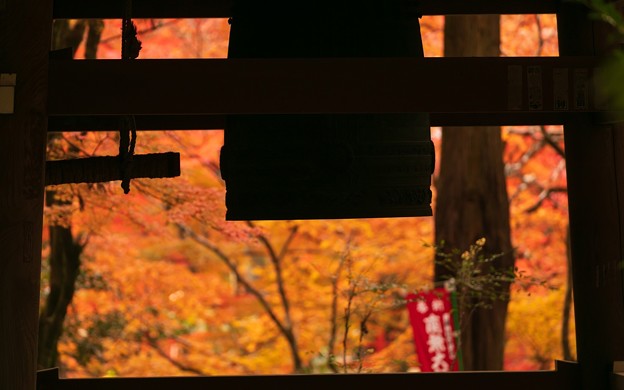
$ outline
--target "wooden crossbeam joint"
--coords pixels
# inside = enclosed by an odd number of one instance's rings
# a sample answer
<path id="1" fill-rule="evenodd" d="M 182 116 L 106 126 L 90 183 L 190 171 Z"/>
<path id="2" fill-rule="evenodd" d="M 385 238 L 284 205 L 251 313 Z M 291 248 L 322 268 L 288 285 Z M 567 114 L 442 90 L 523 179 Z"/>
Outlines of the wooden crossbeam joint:
<path id="1" fill-rule="evenodd" d="M 118 180 L 122 180 L 121 165 L 120 159 L 116 156 L 100 156 L 76 159 L 46 161 L 45 185 L 53 185 L 75 183 L 87 183 L 106 182 Z M 129 174 L 131 179 L 140 178 L 168 178 L 180 176 L 180 154 L 175 152 L 134 155 L 131 170 Z"/>

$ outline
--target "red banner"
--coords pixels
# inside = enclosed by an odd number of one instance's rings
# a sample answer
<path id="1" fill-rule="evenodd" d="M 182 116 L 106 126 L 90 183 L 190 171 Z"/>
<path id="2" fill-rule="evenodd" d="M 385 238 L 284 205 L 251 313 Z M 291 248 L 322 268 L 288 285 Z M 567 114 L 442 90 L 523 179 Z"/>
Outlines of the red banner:
<path id="1" fill-rule="evenodd" d="M 435 372 L 458 371 L 458 366 L 457 348 L 450 292 L 443 288 L 438 288 L 433 290 L 407 295 L 407 306 L 413 331 L 416 351 L 420 364 L 421 372 Z"/>

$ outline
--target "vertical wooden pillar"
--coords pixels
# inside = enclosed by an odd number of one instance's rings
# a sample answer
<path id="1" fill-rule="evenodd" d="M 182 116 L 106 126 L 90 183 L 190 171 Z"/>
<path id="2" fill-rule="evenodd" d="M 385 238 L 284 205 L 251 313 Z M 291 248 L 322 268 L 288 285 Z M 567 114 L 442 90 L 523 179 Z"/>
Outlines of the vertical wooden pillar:
<path id="1" fill-rule="evenodd" d="M 578 360 L 581 366 L 583 389 L 608 389 L 613 362 L 617 360 L 624 360 L 624 290 L 622 262 L 624 258 L 624 124 L 600 125 L 588 114 L 585 120 L 565 125 L 565 138 L 567 165 L 573 281 L 576 323 Z M 562 3 L 562 12 L 558 15 L 560 55 L 601 55 L 605 53 L 604 43 L 608 42 L 608 34 L 599 24 L 591 22 L 584 7 L 573 3 Z"/>
<path id="2" fill-rule="evenodd" d="M 47 100 L 48 64 L 52 16 L 52 0 L 0 0 L 0 73 L 16 73 L 14 113 L 0 114 L 0 389 L 15 390 L 31 390 L 35 388 L 41 246 L 44 165 L 47 122 L 46 104 Z"/>

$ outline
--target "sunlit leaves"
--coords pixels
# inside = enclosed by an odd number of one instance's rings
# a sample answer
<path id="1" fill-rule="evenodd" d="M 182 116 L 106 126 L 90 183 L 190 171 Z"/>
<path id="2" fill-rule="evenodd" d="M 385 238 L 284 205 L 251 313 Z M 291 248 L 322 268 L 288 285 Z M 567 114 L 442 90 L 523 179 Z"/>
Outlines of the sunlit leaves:
<path id="1" fill-rule="evenodd" d="M 430 286 L 434 249 L 423 244 L 433 242 L 432 218 L 258 222 L 250 226 L 242 222 L 225 222 L 224 188 L 218 165 L 222 131 L 139 132 L 136 152 L 179 151 L 182 156 L 182 177 L 173 179 L 134 179 L 130 195 L 123 196 L 118 183 L 56 187 L 57 195 L 68 201 L 64 206 L 46 210 L 48 222 L 72 224 L 77 235 L 89 236 L 76 296 L 69 311 L 66 330 L 60 349 L 67 376 L 111 376 L 291 373 L 292 359 L 287 342 L 257 297 L 262 297 L 283 324 L 287 317 L 277 280 L 282 279 L 294 335 L 306 372 L 329 372 L 331 367 L 353 371 L 405 371 L 418 369 L 406 314 L 400 304 L 404 292 Z M 567 221 L 567 199 L 564 192 L 549 192 L 536 209 L 528 213 L 546 190 L 565 187 L 565 164 L 546 136 L 563 149 L 561 128 L 547 127 L 545 135 L 540 128 L 504 128 L 503 135 L 511 201 L 513 241 L 516 248 L 518 271 L 561 287 L 565 279 L 565 232 Z M 560 317 L 561 291 L 533 290 L 511 296 L 508 353 L 509 368 L 540 368 L 543 360 L 557 357 L 556 337 L 532 340 L 532 333 L 550 332 Z M 225 20 L 138 20 L 137 24 L 144 49 L 139 58 L 226 57 L 228 26 Z M 501 38 L 504 55 L 557 55 L 555 16 L 503 16 Z M 116 133 L 67 133 L 55 140 L 54 157 L 118 154 Z M 421 26 L 426 56 L 439 56 L 442 52 L 443 17 L 424 17 Z M 119 58 L 119 22 L 107 21 L 99 58 Z M 527 324 L 531 315 L 546 319 L 539 324 Z"/>

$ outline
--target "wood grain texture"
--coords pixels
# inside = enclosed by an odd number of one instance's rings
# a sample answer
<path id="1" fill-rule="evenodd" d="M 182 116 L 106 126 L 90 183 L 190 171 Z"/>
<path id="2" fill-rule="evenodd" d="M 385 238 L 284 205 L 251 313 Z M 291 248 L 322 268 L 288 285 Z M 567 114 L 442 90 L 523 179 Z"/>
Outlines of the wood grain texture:
<path id="1" fill-rule="evenodd" d="M 583 389 L 609 389 L 613 361 L 624 360 L 624 281 L 622 265 L 624 237 L 624 125 L 598 125 L 589 116 L 564 127 L 566 152 L 574 297 L 576 319 L 577 353 L 581 369 Z M 561 56 L 588 55 L 605 55 L 604 44 L 609 41 L 607 34 L 588 18 L 587 12 L 581 5 L 568 3 L 558 16 L 560 50 Z"/>
<path id="2" fill-rule="evenodd" d="M 17 73 L 17 85 L 15 91 L 15 114 L 0 115 L 0 389 L 33 390 L 35 386 L 41 244 L 43 189 L 43 173 L 47 124 L 47 113 L 48 53 L 49 49 L 52 5 L 50 0 L 6 0 L 0 12 L 0 72 Z"/>

